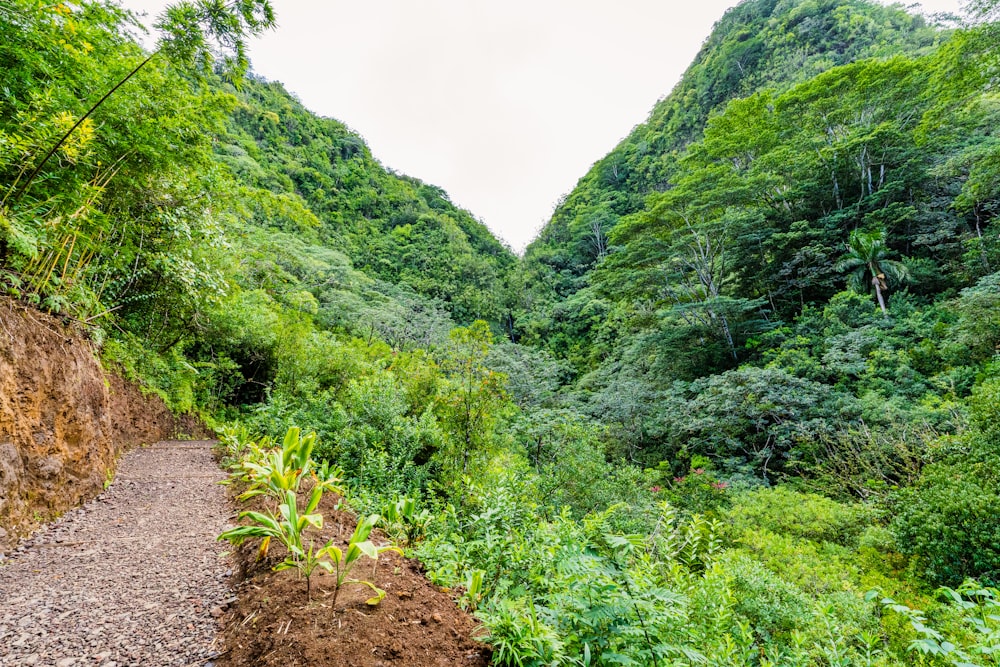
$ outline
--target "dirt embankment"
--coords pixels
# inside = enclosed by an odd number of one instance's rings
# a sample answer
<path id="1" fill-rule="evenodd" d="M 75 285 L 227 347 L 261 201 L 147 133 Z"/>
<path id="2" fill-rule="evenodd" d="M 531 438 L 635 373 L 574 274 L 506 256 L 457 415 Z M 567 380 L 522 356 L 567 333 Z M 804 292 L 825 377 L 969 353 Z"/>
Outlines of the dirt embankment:
<path id="1" fill-rule="evenodd" d="M 131 446 L 170 438 L 181 432 L 197 436 L 202 427 L 193 418 L 175 418 L 158 396 L 144 396 L 135 385 L 104 372 L 91 345 L 76 328 L 6 298 L 0 298 L 0 551 L 38 523 L 99 494 L 118 455 Z"/>

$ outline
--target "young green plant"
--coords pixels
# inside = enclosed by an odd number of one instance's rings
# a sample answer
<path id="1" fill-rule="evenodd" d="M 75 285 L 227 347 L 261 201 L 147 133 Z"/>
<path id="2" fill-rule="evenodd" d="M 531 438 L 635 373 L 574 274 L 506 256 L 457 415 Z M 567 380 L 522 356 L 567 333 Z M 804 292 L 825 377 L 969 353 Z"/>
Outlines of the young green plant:
<path id="1" fill-rule="evenodd" d="M 317 438 L 313 432 L 302 438 L 299 427 L 290 427 L 286 433 L 281 448 L 267 451 L 261 460 L 246 459 L 242 467 L 246 470 L 250 487 L 239 498 L 247 499 L 260 495 L 269 495 L 280 499 L 289 490 L 297 492 L 301 482 L 309 473 L 314 464 L 310 457 Z"/>
<path id="2" fill-rule="evenodd" d="M 391 533 L 394 538 L 403 540 L 406 545 L 411 545 L 418 541 L 425 534 L 431 518 L 430 512 L 426 509 L 417 511 L 417 501 L 409 497 L 403 497 L 394 502 L 389 503 L 385 506 L 384 513 L 387 531 Z"/>
<path id="3" fill-rule="evenodd" d="M 337 597 L 342 586 L 350 584 L 365 585 L 376 594 L 365 602 L 370 605 L 378 605 L 385 596 L 385 591 L 379 588 L 372 582 L 348 577 L 355 564 L 363 555 L 376 561 L 381 553 L 391 551 L 402 555 L 402 550 L 394 546 L 375 546 L 368 538 L 371 531 L 379 519 L 377 514 L 360 519 L 345 551 L 329 543 L 319 551 L 318 555 L 327 558 L 318 565 L 335 576 L 334 595 L 332 605 L 336 605 Z"/>
<path id="4" fill-rule="evenodd" d="M 325 547 L 316 551 L 313 543 L 309 543 L 308 547 L 304 547 L 303 536 L 308 527 L 319 529 L 323 526 L 323 516 L 316 511 L 323 493 L 323 486 L 315 486 L 312 491 L 308 504 L 302 514 L 298 511 L 296 493 L 291 490 L 285 491 L 284 502 L 279 505 L 277 516 L 272 512 L 263 513 L 251 511 L 241 512 L 239 516 L 240 520 L 249 519 L 253 523 L 234 528 L 223 532 L 218 539 L 227 540 L 236 545 L 240 544 L 248 538 L 262 538 L 261 554 L 266 553 L 270 540 L 275 539 L 285 546 L 287 553 L 285 559 L 276 566 L 274 570 L 297 569 L 307 580 L 307 599 L 311 599 L 311 577 L 316 567 L 320 565 Z"/>

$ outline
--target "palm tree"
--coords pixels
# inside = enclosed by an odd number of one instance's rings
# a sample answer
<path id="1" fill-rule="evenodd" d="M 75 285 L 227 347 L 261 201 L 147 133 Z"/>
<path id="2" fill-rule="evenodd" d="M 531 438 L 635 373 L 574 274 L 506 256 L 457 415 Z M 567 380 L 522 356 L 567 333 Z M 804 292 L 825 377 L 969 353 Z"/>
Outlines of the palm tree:
<path id="1" fill-rule="evenodd" d="M 888 287 L 889 283 L 901 283 L 909 278 L 908 269 L 901 262 L 888 259 L 888 251 L 885 241 L 885 231 L 865 232 L 856 229 L 850 233 L 847 246 L 848 252 L 837 263 L 834 268 L 838 271 L 851 271 L 848 280 L 848 286 L 856 291 L 868 291 L 867 285 L 870 284 L 874 289 L 878 303 L 884 315 L 888 314 L 883 293 Z"/>

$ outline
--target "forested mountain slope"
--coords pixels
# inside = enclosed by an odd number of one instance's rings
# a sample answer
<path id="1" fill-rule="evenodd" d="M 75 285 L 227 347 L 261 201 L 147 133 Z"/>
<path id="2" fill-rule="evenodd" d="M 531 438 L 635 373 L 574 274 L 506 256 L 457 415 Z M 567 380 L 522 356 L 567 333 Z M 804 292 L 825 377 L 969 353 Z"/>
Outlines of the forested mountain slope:
<path id="1" fill-rule="evenodd" d="M 521 339 L 573 364 L 578 378 L 561 392 L 562 405 L 585 411 L 615 429 L 625 455 L 646 465 L 677 465 L 692 456 L 707 456 L 731 474 L 750 474 L 770 483 L 777 477 L 816 478 L 865 494 L 872 490 L 851 475 L 873 474 L 891 484 L 901 482 L 902 461 L 853 462 L 854 472 L 827 470 L 842 449 L 868 438 L 923 442 L 967 428 L 968 397 L 989 373 L 997 341 L 991 313 L 1000 247 L 993 222 L 1000 203 L 998 172 L 995 33 L 990 25 L 954 33 L 935 29 L 896 7 L 840 0 L 833 2 L 744 2 L 726 14 L 679 85 L 626 140 L 579 182 L 524 258 L 525 296 L 514 327 Z"/>
<path id="2" fill-rule="evenodd" d="M 946 36 L 941 30 L 927 25 L 924 18 L 906 13 L 897 6 L 889 7 L 863 0 L 749 0 L 732 8 L 721 18 L 674 90 L 656 104 L 646 121 L 640 124 L 609 154 L 598 161 L 557 207 L 550 221 L 526 251 L 523 271 L 525 291 L 516 329 L 518 336 L 573 358 L 577 366 L 588 366 L 587 354 L 573 347 L 590 347 L 595 337 L 594 326 L 607 314 L 610 304 L 594 295 L 590 272 L 609 250 L 609 236 L 623 218 L 648 209 L 647 196 L 671 188 L 678 173 L 678 160 L 687 145 L 701 137 L 710 115 L 719 111 L 731 100 L 762 90 L 784 90 L 830 69 L 856 61 L 927 53 Z"/>
<path id="3" fill-rule="evenodd" d="M 439 299 L 458 322 L 470 322 L 478 318 L 497 322 L 503 313 L 504 281 L 515 258 L 480 221 L 452 204 L 443 189 L 386 171 L 372 156 L 364 141 L 340 122 L 310 113 L 278 84 L 251 80 L 237 94 L 238 102 L 216 154 L 239 180 L 250 207 L 247 213 L 252 224 L 336 249 L 351 259 L 355 267 L 375 279 L 406 286 L 427 297 Z"/>
<path id="4" fill-rule="evenodd" d="M 783 458 L 811 457 L 777 433 L 787 425 L 804 441 L 864 424 L 894 430 L 918 423 L 948 432 L 962 426 L 944 405 L 967 396 L 993 349 L 971 341 L 971 303 L 992 292 L 1000 247 L 991 226 L 998 207 L 996 101 L 991 88 L 997 57 L 990 27 L 953 34 L 933 29 L 899 9 L 861 2 L 744 2 L 725 16 L 675 91 L 657 106 L 651 117 L 583 179 L 524 257 L 525 297 L 515 323 L 521 339 L 571 363 L 580 375 L 565 399 L 620 427 L 635 456 L 652 463 L 695 451 L 725 459 L 736 468 L 754 459 L 762 476 Z M 748 405 L 765 394 L 767 408 Z M 746 422 L 726 422 L 744 409 Z M 880 310 L 864 313 L 866 301 Z"/>
<path id="5" fill-rule="evenodd" d="M 149 59 L 129 35 L 133 18 L 113 5 L 98 2 L 47 7 L 24 2 L 3 10 L 0 85 L 0 172 L 5 186 L 0 201 L 0 278 L 10 292 L 92 324 L 100 341 L 109 338 L 106 354 L 171 395 L 179 407 L 257 399 L 275 377 L 284 346 L 291 344 L 283 318 L 316 319 L 322 326 L 406 344 L 444 337 L 451 326 L 481 318 L 496 322 L 504 315 L 505 280 L 515 257 L 472 215 L 454 206 L 441 189 L 389 171 L 374 159 L 362 139 L 339 122 L 311 114 L 279 85 L 245 77 L 238 90 L 223 76 L 173 59 L 168 48 Z M 84 117 L 85 111 L 119 83 L 123 86 Z"/>

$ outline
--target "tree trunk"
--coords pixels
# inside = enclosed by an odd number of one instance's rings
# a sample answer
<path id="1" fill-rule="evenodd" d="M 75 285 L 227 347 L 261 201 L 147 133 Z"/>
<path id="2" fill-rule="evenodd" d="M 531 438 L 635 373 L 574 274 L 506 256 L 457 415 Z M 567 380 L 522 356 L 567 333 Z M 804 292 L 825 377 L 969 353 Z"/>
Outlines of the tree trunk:
<path id="1" fill-rule="evenodd" d="M 728 321 L 725 316 L 720 316 L 721 323 L 725 338 L 731 354 L 735 362 L 738 361 L 738 357 L 734 341 Z"/>
<path id="2" fill-rule="evenodd" d="M 978 205 L 974 208 L 975 222 L 975 228 L 979 244 L 981 260 L 987 273 L 991 272 L 990 264 L 988 258 L 985 246 L 983 243 L 983 238 L 980 221 L 979 207 Z"/>
<path id="3" fill-rule="evenodd" d="M 884 316 L 887 316 L 887 309 L 881 288 L 881 282 L 877 274 L 873 274 L 872 283 L 875 289 L 877 300 Z"/>

